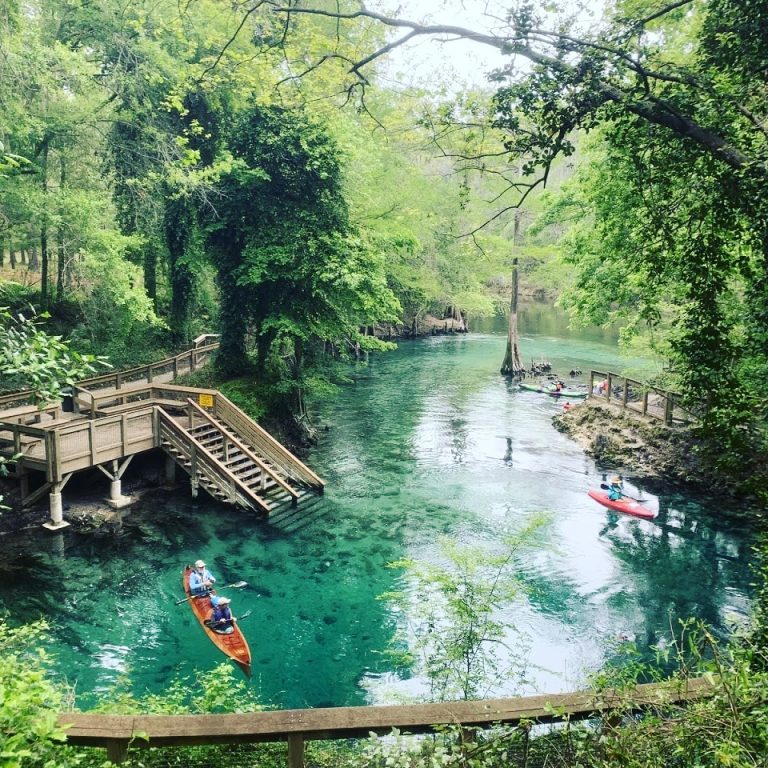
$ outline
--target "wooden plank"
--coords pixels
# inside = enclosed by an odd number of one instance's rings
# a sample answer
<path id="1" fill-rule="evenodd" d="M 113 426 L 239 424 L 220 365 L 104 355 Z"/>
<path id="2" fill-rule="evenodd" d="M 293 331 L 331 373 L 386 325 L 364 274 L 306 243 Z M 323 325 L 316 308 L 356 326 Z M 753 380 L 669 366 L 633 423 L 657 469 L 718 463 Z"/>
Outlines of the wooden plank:
<path id="1" fill-rule="evenodd" d="M 715 686 L 703 677 L 680 683 L 638 685 L 633 691 L 615 695 L 610 692 L 597 693 L 592 691 L 501 699 L 393 706 L 351 707 L 267 711 L 243 714 L 207 715 L 105 715 L 82 713 L 69 713 L 58 716 L 59 724 L 68 726 L 67 737 L 72 744 L 103 745 L 107 739 L 129 738 L 134 731 L 146 734 L 149 740 L 140 742 L 140 746 L 282 741 L 299 734 L 304 739 L 336 739 L 366 737 L 370 732 L 387 733 L 394 727 L 409 733 L 424 733 L 445 725 L 488 726 L 497 723 L 515 724 L 525 719 L 543 723 L 562 720 L 566 715 L 574 719 L 590 717 L 631 700 L 634 709 L 686 702 L 712 695 Z"/>
<path id="2" fill-rule="evenodd" d="M 189 471 L 194 481 L 197 471 L 204 475 L 224 493 L 234 501 L 234 497 L 238 494 L 266 513 L 270 512 L 270 506 L 237 479 L 231 471 L 181 427 L 166 413 L 158 408 L 160 425 L 176 438 L 174 443 L 179 451 L 185 455 L 191 454 L 192 466 Z"/>

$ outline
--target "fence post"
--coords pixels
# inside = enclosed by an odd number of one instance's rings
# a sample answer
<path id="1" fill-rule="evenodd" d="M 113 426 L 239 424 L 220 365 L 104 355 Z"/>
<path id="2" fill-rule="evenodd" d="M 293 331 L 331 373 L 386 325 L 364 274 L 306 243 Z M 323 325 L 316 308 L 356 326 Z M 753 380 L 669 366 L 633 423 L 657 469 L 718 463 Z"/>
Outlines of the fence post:
<path id="1" fill-rule="evenodd" d="M 304 768 L 304 738 L 303 734 L 292 734 L 288 736 L 288 768 Z"/>
<path id="2" fill-rule="evenodd" d="M 612 392 L 613 382 L 612 377 L 612 373 L 608 371 L 607 375 L 607 379 L 606 400 L 610 402 Z"/>
<path id="3" fill-rule="evenodd" d="M 629 381 L 625 376 L 624 383 L 622 399 L 622 403 L 623 409 L 627 407 L 628 396 L 629 392 Z"/>
<path id="4" fill-rule="evenodd" d="M 673 416 L 674 398 L 672 392 L 667 392 L 667 396 L 665 410 L 665 423 L 667 426 L 671 426 L 673 422 Z"/>
<path id="5" fill-rule="evenodd" d="M 106 749 L 108 760 L 115 764 L 123 763 L 127 759 L 128 747 L 128 740 L 122 739 L 111 739 L 107 741 Z"/>
<path id="6" fill-rule="evenodd" d="M 648 392 L 647 388 L 643 391 L 642 412 L 643 416 L 647 416 L 648 404 Z"/>

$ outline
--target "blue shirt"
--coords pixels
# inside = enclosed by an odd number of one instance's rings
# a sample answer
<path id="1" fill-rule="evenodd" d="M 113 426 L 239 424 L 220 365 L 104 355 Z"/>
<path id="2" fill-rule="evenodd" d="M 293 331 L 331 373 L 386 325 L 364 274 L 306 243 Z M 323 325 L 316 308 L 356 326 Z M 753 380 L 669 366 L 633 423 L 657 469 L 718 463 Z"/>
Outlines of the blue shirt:
<path id="1" fill-rule="evenodd" d="M 232 616 L 230 608 L 228 604 L 220 605 L 213 607 L 213 611 L 211 619 L 212 623 L 220 628 L 226 626 L 224 623 L 218 624 L 219 621 L 223 620 L 228 623 L 232 621 Z"/>
<path id="2" fill-rule="evenodd" d="M 189 581 L 190 590 L 194 595 L 207 590 L 203 582 L 207 581 L 213 584 L 216 580 L 207 569 L 203 569 L 202 575 L 197 569 L 193 569 L 190 574 Z"/>

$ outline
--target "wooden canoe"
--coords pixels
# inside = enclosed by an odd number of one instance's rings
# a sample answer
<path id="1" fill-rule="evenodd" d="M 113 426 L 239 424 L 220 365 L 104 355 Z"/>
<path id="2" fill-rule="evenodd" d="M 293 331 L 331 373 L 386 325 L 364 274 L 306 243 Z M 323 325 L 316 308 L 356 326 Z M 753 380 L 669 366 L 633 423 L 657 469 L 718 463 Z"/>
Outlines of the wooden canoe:
<path id="1" fill-rule="evenodd" d="M 206 625 L 205 622 L 211 610 L 211 603 L 210 596 L 192 597 L 189 585 L 189 578 L 193 568 L 187 565 L 183 573 L 183 587 L 186 594 L 189 598 L 188 602 L 199 623 L 214 645 L 239 666 L 247 677 L 251 677 L 251 655 L 249 647 L 245 638 L 241 631 L 237 622 L 233 623 L 234 631 L 229 634 L 219 634 Z"/>

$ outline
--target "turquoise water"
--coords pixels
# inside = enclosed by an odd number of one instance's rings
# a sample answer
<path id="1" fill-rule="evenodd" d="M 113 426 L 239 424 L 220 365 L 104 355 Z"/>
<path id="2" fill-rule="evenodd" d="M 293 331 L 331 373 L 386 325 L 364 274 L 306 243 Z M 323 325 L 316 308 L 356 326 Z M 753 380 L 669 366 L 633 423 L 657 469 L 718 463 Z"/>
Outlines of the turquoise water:
<path id="1" fill-rule="evenodd" d="M 185 489 L 147 496 L 127 514 L 119 535 L 34 532 L 4 540 L 0 603 L 12 621 L 44 615 L 53 625 L 52 647 L 60 673 L 76 686 L 82 705 L 127 673 L 137 690 L 161 691 L 173 676 L 212 668 L 223 658 L 199 629 L 187 607 L 173 604 L 181 596 L 180 573 L 182 565 L 202 556 L 221 583 L 246 580 L 249 587 L 230 593 L 235 614 L 254 611 L 242 624 L 253 650 L 254 685 L 264 700 L 285 707 L 343 705 L 390 701 L 393 695 L 418 693 L 423 688 L 417 676 L 396 676 L 383 653 L 402 617 L 377 596 L 404 586 L 402 573 L 384 566 L 397 558 L 436 561 L 441 537 L 491 546 L 537 511 L 551 515 L 540 545 L 522 553 L 514 567 L 528 590 L 505 613 L 526 638 L 528 674 L 524 692 L 569 690 L 613 655 L 619 634 L 631 632 L 641 650 L 667 637 L 676 616 L 699 616 L 725 635 L 731 618 L 743 619 L 749 609 L 751 538 L 738 513 L 709 500 L 670 492 L 651 498 L 661 515 L 652 522 L 611 514 L 587 497 L 586 490 L 602 481 L 601 469 L 549 423 L 562 405 L 538 393 L 518 392 L 497 374 L 506 341 L 500 333 L 481 332 L 405 343 L 353 371 L 353 382 L 321 408 L 322 439 L 307 461 L 328 482 L 325 495 L 262 520 L 202 497 L 192 501 Z M 643 366 L 643 360 L 620 361 L 611 335 L 569 332 L 551 312 L 535 310 L 525 318 L 524 357 L 550 360 L 557 370 Z M 511 683 L 501 683 L 492 693 L 516 693 Z"/>

